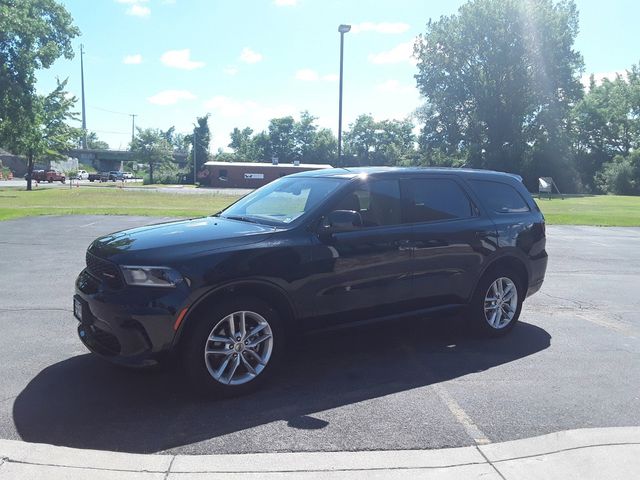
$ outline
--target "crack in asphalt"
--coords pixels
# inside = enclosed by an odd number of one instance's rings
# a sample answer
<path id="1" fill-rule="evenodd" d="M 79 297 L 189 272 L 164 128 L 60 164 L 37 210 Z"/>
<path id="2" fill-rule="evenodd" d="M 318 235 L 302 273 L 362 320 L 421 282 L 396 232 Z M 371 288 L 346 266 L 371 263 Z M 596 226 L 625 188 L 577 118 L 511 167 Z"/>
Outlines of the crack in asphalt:
<path id="1" fill-rule="evenodd" d="M 557 296 L 552 295 L 545 292 L 539 292 L 540 294 L 554 299 L 561 300 L 572 303 L 580 309 L 595 309 L 596 305 L 592 303 L 583 301 L 576 300 L 569 298 Z"/>

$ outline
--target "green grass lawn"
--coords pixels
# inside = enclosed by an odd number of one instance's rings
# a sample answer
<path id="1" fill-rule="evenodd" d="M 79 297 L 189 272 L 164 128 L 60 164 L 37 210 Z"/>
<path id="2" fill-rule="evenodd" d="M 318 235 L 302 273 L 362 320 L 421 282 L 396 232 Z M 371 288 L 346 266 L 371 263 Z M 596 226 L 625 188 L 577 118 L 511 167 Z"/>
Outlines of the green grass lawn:
<path id="1" fill-rule="evenodd" d="M 640 226 L 640 197 L 620 196 L 589 196 L 589 197 L 557 198 L 549 200 L 545 199 L 536 199 L 545 217 L 548 224 L 583 225 L 610 226 Z"/>
<path id="2" fill-rule="evenodd" d="M 153 191 L 135 191 L 111 188 L 74 188 L 70 189 L 64 188 L 42 188 L 28 192 L 21 188 L 0 188 L 0 220 L 29 216 L 42 215 L 99 214 L 185 217 L 202 216 L 215 213 L 236 200 L 238 196 L 212 194 L 184 194 L 164 193 Z"/>
<path id="3" fill-rule="evenodd" d="M 37 189 L 31 192 L 15 188 L 0 188 L 0 220 L 37 215 L 96 214 L 188 217 L 208 215 L 217 212 L 237 199 L 238 196 L 214 194 L 190 194 L 168 193 L 153 191 L 140 191 L 112 188 L 75 188 L 70 189 L 64 188 Z M 592 196 L 561 199 L 537 200 L 549 224 L 593 225 L 606 226 L 640 226 L 640 197 L 608 196 Z"/>

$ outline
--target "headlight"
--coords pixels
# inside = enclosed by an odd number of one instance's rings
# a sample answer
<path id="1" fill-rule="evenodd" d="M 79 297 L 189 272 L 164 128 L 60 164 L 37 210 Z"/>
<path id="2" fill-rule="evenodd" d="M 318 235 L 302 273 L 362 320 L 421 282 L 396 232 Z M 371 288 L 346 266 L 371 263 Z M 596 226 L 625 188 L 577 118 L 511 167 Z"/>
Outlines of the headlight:
<path id="1" fill-rule="evenodd" d="M 125 280 L 128 285 L 139 286 L 162 287 L 173 287 L 185 280 L 180 273 L 167 267 L 135 266 L 121 266 Z"/>

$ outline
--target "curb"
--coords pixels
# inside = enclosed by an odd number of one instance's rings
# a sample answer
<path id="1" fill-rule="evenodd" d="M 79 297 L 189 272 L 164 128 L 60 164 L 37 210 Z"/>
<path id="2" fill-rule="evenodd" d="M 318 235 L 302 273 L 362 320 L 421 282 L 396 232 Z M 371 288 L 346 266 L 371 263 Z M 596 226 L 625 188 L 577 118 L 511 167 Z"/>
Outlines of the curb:
<path id="1" fill-rule="evenodd" d="M 78 449 L 10 440 L 0 440 L 0 478 L 13 480 L 38 478 L 57 479 L 89 478 L 94 479 L 198 479 L 205 478 L 258 479 L 329 478 L 334 479 L 423 478 L 480 478 L 492 480 L 529 479 L 623 479 L 632 478 L 640 472 L 640 427 L 618 427 L 614 428 L 582 429 L 563 431 L 532 438 L 493 444 L 435 450 L 407 450 L 385 451 L 272 453 L 207 455 L 151 455 Z"/>

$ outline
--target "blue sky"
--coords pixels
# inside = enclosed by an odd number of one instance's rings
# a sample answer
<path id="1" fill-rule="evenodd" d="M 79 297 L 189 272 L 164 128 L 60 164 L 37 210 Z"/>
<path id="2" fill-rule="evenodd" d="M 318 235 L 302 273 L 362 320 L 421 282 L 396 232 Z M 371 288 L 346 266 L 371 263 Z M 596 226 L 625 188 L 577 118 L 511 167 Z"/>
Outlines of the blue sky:
<path id="1" fill-rule="evenodd" d="M 73 43 L 77 53 L 82 42 L 85 49 L 85 85 L 88 129 L 95 131 L 114 148 L 127 148 L 131 133 L 131 113 L 137 114 L 136 125 L 144 127 L 175 128 L 180 132 L 188 133 L 197 116 L 211 113 L 212 148 L 226 147 L 233 126 L 265 129 L 269 118 L 308 111 L 319 118 L 318 124 L 337 130 L 337 114 L 339 34 L 336 27 L 341 23 L 353 24 L 354 30 L 345 36 L 344 123 L 348 124 L 360 113 L 371 113 L 377 118 L 404 118 L 421 103 L 414 82 L 415 67 L 410 58 L 412 40 L 423 30 L 428 19 L 455 13 L 463 0 L 70 0 L 63 0 L 83 34 Z M 640 2 L 633 0 L 577 0 L 581 22 L 576 47 L 584 56 L 587 73 L 606 75 L 621 71 L 640 60 L 636 30 L 640 9 Z M 50 69 L 39 74 L 38 88 L 42 92 L 52 90 L 56 77 L 69 78 L 69 90 L 80 98 L 80 66 L 78 53 L 73 61 L 60 60 Z"/>

